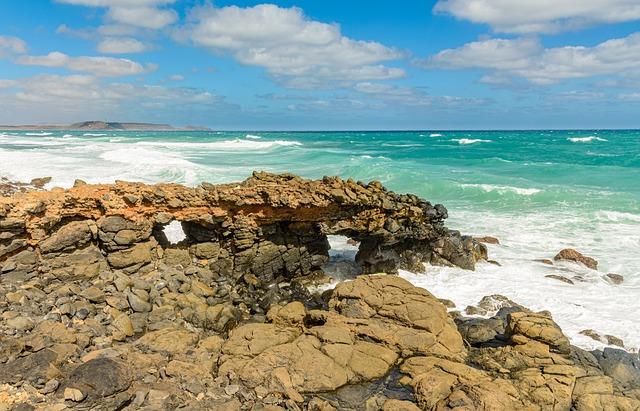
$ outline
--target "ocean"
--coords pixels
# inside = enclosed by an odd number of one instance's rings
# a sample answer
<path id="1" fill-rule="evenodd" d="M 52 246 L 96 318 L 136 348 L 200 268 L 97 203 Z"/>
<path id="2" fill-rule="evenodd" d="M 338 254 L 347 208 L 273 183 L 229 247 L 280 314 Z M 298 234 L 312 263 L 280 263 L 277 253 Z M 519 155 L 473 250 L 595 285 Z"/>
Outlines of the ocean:
<path id="1" fill-rule="evenodd" d="M 628 350 L 637 351 L 640 346 L 640 323 L 635 317 L 640 310 L 640 131 L 583 130 L 579 131 L 548 131 L 426 131 L 404 132 L 76 132 L 32 132 L 0 131 L 0 175 L 21 182 L 48 175 L 54 179 L 47 187 L 70 187 L 76 178 L 92 183 L 115 181 L 172 182 L 194 185 L 204 181 L 215 183 L 243 180 L 254 170 L 292 172 L 312 179 L 332 174 L 364 181 L 378 180 L 394 191 L 414 193 L 434 203 L 443 203 L 449 211 L 448 226 L 468 234 L 496 236 L 502 244 L 489 246 L 490 257 L 502 266 L 482 262 L 475 271 L 429 266 L 424 274 L 401 272 L 403 277 L 441 297 L 454 301 L 459 309 L 478 303 L 484 295 L 501 294 L 534 310 L 549 310 L 573 343 L 586 349 L 601 348 L 603 344 L 579 333 L 586 328 L 622 338 Z M 600 261 L 599 272 L 572 264 L 547 265 L 533 260 L 553 257 L 561 248 L 572 247 Z M 613 285 L 602 276 L 610 272 L 624 276 L 623 284 Z M 582 277 L 571 285 L 545 276 Z"/>

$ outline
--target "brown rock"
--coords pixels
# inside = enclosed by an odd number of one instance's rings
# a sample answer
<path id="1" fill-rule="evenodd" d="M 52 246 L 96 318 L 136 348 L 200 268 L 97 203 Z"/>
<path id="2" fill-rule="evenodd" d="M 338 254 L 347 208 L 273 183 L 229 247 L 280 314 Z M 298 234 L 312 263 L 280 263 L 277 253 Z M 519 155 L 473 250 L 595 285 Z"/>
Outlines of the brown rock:
<path id="1" fill-rule="evenodd" d="M 574 283 L 572 280 L 566 277 L 558 275 L 550 274 L 552 275 L 545 275 L 546 278 L 550 278 L 553 279 L 569 284 L 573 285 Z"/>
<path id="2" fill-rule="evenodd" d="M 500 243 L 499 239 L 496 238 L 491 236 L 485 236 L 481 237 L 475 237 L 475 239 L 479 242 L 489 244 L 499 245 Z"/>
<path id="3" fill-rule="evenodd" d="M 559 261 L 570 261 L 582 264 L 585 266 L 594 270 L 597 270 L 598 262 L 594 259 L 590 257 L 585 256 L 579 252 L 573 249 L 562 249 L 554 258 L 554 260 Z"/>
<path id="4" fill-rule="evenodd" d="M 621 275 L 613 273 L 609 273 L 604 276 L 610 281 L 610 282 L 616 285 L 622 284 L 624 281 L 624 277 Z"/>

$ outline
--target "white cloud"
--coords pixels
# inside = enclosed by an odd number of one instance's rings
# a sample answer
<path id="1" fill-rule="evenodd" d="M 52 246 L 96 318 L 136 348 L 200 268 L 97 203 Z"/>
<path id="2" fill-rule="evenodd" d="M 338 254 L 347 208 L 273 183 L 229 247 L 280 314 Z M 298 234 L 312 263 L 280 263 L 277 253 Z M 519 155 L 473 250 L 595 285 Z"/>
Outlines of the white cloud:
<path id="1" fill-rule="evenodd" d="M 640 3 L 636 0 L 439 0 L 434 8 L 434 12 L 447 13 L 459 18 L 477 23 L 488 24 L 496 31 L 514 33 L 554 32 L 579 28 L 602 23 L 615 23 L 640 20 Z"/>
<path id="2" fill-rule="evenodd" d="M 194 44 L 219 52 L 228 52 L 242 64 L 265 67 L 269 73 L 290 87 L 313 88 L 329 81 L 358 81 L 397 78 L 405 75 L 402 69 L 383 66 L 381 62 L 402 58 L 405 54 L 376 42 L 356 40 L 343 36 L 339 26 L 311 20 L 298 8 L 283 8 L 270 4 L 264 4 L 253 7 L 243 8 L 233 6 L 221 8 L 206 7 L 198 9 L 193 16 L 195 23 L 186 33 Z"/>
<path id="3" fill-rule="evenodd" d="M 508 77 L 522 77 L 535 84 L 551 84 L 566 80 L 605 75 L 629 75 L 640 74 L 640 32 L 623 38 L 608 40 L 593 47 L 569 46 L 544 49 L 535 39 L 493 39 L 469 43 L 459 48 L 445 50 L 422 62 L 423 66 L 456 69 L 472 68 L 493 70 L 496 74 L 488 76 L 486 80 L 501 79 Z"/>
<path id="4" fill-rule="evenodd" d="M 108 7 L 107 16 L 113 21 L 133 26 L 151 29 L 159 29 L 171 24 L 177 20 L 177 14 L 174 10 L 159 8 L 175 2 L 175 0 L 56 0 L 61 3 L 93 7 Z"/>
<path id="5" fill-rule="evenodd" d="M 626 93 L 618 94 L 618 99 L 629 102 L 640 102 L 640 92 L 636 92 L 634 93 Z"/>
<path id="6" fill-rule="evenodd" d="M 98 43 L 97 50 L 102 53 L 109 54 L 122 54 L 139 53 L 147 50 L 147 46 L 142 42 L 132 38 L 114 38 L 110 37 L 102 40 Z"/>
<path id="7" fill-rule="evenodd" d="M 112 77 L 136 75 L 155 70 L 157 67 L 151 64 L 144 66 L 138 63 L 128 59 L 105 57 L 72 57 L 60 52 L 52 52 L 43 56 L 35 56 L 23 55 L 16 59 L 17 64 L 50 67 L 63 67 L 73 71 L 86 72 L 102 77 Z"/>
<path id="8" fill-rule="evenodd" d="M 169 77 L 169 80 L 174 81 L 182 81 L 184 80 L 184 76 L 178 74 L 174 74 Z"/>
<path id="9" fill-rule="evenodd" d="M 26 53 L 27 51 L 27 47 L 26 42 L 19 38 L 11 36 L 4 36 L 0 35 L 0 59 L 10 55 Z"/>
<path id="10" fill-rule="evenodd" d="M 12 89 L 0 90 L 0 97 L 5 104 L 0 112 L 0 123 L 71 122 L 94 118 L 130 119 L 136 121 L 145 121 L 152 116 L 155 121 L 175 121 L 177 112 L 183 112 L 179 117 L 184 118 L 186 109 L 191 114 L 204 110 L 213 113 L 230 107 L 222 98 L 207 90 L 179 87 L 169 87 L 150 85 L 139 85 L 115 82 L 109 83 L 98 77 L 87 75 L 71 75 L 67 76 L 42 74 L 31 77 L 14 80 L 9 80 Z M 153 111 L 148 110 L 149 104 L 153 104 Z"/>

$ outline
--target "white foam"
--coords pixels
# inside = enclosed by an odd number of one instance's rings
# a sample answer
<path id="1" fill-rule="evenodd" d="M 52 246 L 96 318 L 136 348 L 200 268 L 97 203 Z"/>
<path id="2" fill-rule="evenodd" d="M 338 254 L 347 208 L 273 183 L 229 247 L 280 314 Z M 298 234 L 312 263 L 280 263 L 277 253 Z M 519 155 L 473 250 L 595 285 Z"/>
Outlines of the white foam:
<path id="1" fill-rule="evenodd" d="M 460 139 L 455 139 L 451 140 L 454 141 L 458 142 L 461 145 L 466 145 L 480 143 L 488 142 L 492 142 L 492 140 L 480 139 L 474 139 L 462 138 Z"/>
<path id="2" fill-rule="evenodd" d="M 220 150 L 229 150 L 233 151 L 238 150 L 263 150 L 276 147 L 301 146 L 302 143 L 295 141 L 282 140 L 266 141 L 255 141 L 243 139 L 236 139 L 232 140 L 194 143 L 184 142 L 161 142 L 163 141 L 151 142 L 146 141 L 136 143 L 136 145 L 145 146 L 151 146 L 171 148 L 203 149 Z"/>
<path id="3" fill-rule="evenodd" d="M 525 196 L 531 196 L 540 193 L 541 191 L 540 189 L 532 188 L 524 188 L 509 186 L 502 185 L 480 184 L 459 184 L 463 187 L 470 187 L 479 188 L 486 192 L 496 192 L 500 194 L 509 193 L 513 193 Z"/>
<path id="4" fill-rule="evenodd" d="M 245 137 L 245 138 L 250 139 L 262 139 L 262 137 L 257 135 L 247 134 Z"/>
<path id="5" fill-rule="evenodd" d="M 25 133 L 25 136 L 49 136 L 53 134 L 54 133 L 46 132 L 41 132 L 39 133 Z"/>
<path id="6" fill-rule="evenodd" d="M 432 133 L 428 136 L 431 137 L 441 137 L 444 135 L 437 133 Z"/>
<path id="7" fill-rule="evenodd" d="M 168 241 L 172 244 L 177 244 L 185 239 L 186 239 L 186 235 L 183 230 L 182 225 L 179 221 L 175 220 L 164 227 L 163 231 Z"/>
<path id="8" fill-rule="evenodd" d="M 61 137 L 65 138 L 69 138 L 74 136 L 70 134 L 69 134 L 65 134 Z"/>
<path id="9" fill-rule="evenodd" d="M 601 220 L 616 222 L 640 222 L 640 214 L 635 214 L 624 212 L 602 210 L 596 213 L 596 217 Z"/>
<path id="10" fill-rule="evenodd" d="M 107 136 L 107 134 L 99 133 L 84 133 L 83 136 L 91 136 L 96 137 Z"/>
<path id="11" fill-rule="evenodd" d="M 391 147 L 405 148 L 414 147 L 424 147 L 424 145 L 423 144 L 415 143 L 416 144 L 409 143 L 405 144 L 387 143 L 383 143 L 382 146 Z"/>
<path id="12" fill-rule="evenodd" d="M 583 137 L 573 137 L 567 138 L 568 141 L 576 143 L 580 143 L 596 141 L 606 142 L 609 140 L 596 136 L 587 136 Z"/>

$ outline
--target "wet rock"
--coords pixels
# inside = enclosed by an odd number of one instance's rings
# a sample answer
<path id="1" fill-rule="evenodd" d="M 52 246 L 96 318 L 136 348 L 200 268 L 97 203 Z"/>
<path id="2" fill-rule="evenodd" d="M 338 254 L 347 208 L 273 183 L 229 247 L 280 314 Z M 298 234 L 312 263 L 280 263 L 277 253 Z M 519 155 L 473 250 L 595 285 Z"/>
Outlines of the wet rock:
<path id="1" fill-rule="evenodd" d="M 545 275 L 546 278 L 549 278 L 554 279 L 563 282 L 567 284 L 573 285 L 574 283 L 572 280 L 566 277 L 558 275 L 550 274 L 552 275 Z"/>
<path id="2" fill-rule="evenodd" d="M 598 263 L 595 259 L 584 255 L 577 251 L 573 249 L 562 249 L 554 258 L 554 260 L 559 261 L 569 261 L 579 263 L 585 266 L 597 271 Z"/>
<path id="3" fill-rule="evenodd" d="M 479 242 L 489 244 L 498 245 L 501 243 L 500 242 L 496 237 L 488 236 L 485 236 L 481 237 L 475 237 L 475 239 Z"/>
<path id="4" fill-rule="evenodd" d="M 622 284 L 624 281 L 624 277 L 621 275 L 613 273 L 609 273 L 604 276 L 610 281 L 610 282 L 616 285 Z"/>

